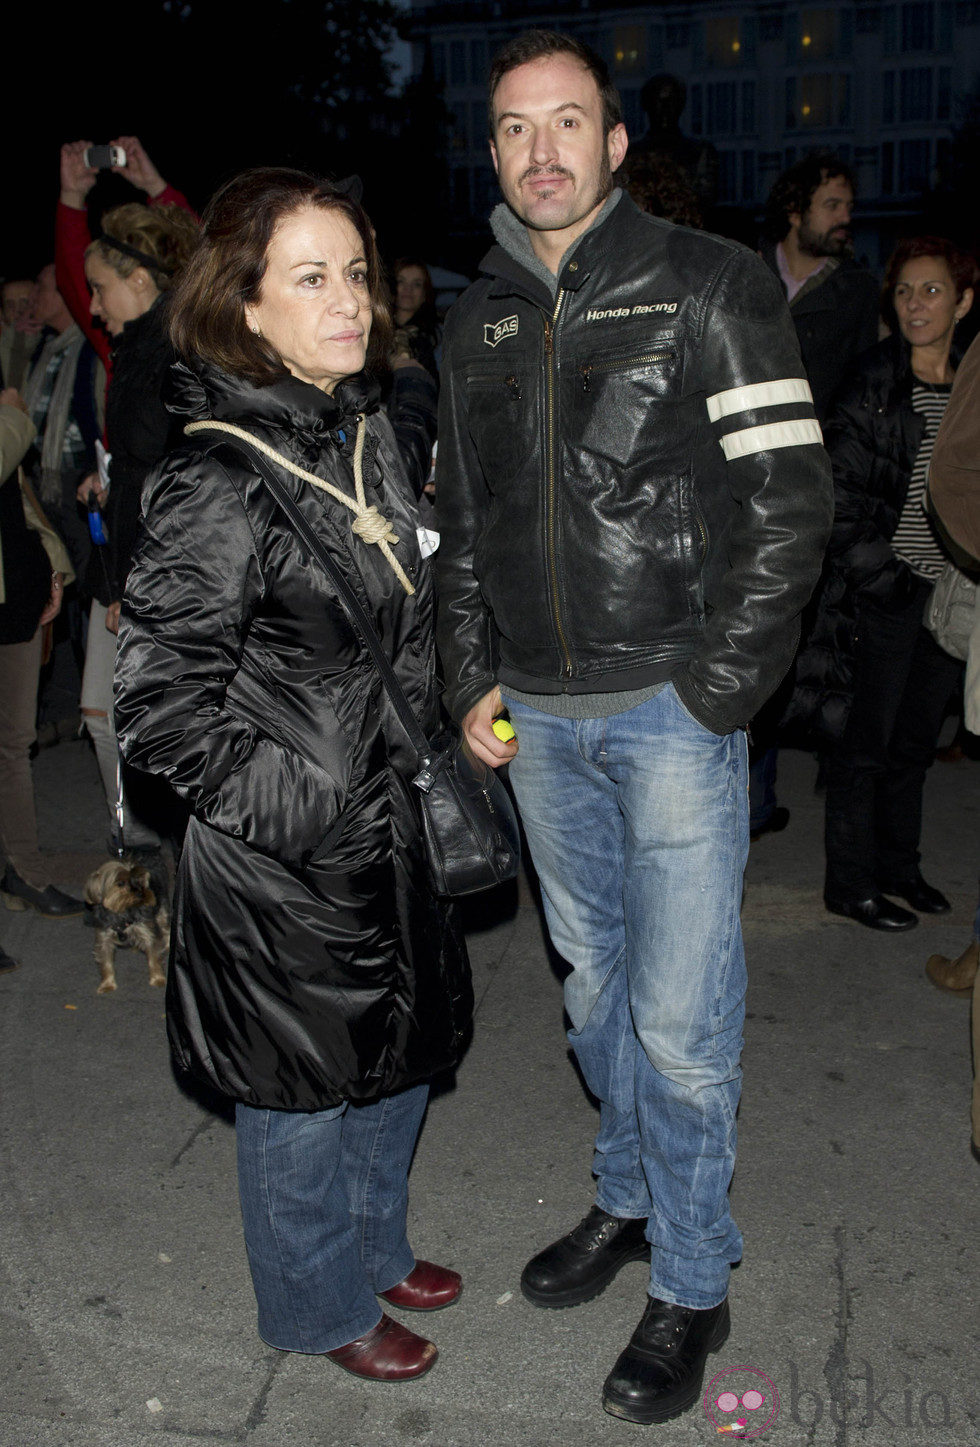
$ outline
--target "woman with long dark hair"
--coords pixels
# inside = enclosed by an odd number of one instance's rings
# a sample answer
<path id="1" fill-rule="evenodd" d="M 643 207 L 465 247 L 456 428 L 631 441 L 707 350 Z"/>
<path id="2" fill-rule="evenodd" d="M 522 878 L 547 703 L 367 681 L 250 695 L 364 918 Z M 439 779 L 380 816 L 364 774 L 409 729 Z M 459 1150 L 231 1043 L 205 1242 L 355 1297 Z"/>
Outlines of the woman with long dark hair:
<path id="1" fill-rule="evenodd" d="M 441 333 L 435 303 L 435 290 L 428 267 L 420 260 L 407 256 L 396 259 L 392 271 L 394 284 L 393 315 L 396 330 L 394 344 L 395 353 L 404 352 L 418 362 L 438 381 L 437 359 L 441 341 Z"/>

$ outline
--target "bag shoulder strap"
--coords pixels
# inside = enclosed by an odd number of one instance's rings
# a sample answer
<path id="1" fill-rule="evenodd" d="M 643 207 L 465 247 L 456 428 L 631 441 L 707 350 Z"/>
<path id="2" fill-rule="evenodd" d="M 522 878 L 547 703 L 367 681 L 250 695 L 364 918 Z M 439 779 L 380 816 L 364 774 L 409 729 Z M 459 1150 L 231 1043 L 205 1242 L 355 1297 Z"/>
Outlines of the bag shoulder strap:
<path id="1" fill-rule="evenodd" d="M 351 623 L 370 653 L 402 725 L 423 762 L 432 755 L 432 748 L 421 727 L 385 653 L 376 629 L 344 576 L 264 455 L 237 434 L 234 439 L 222 438 L 226 445 L 241 453 L 264 479 L 273 497 L 330 580 Z M 218 435 L 219 429 L 208 429 L 205 424 L 195 424 L 195 431 L 213 430 Z"/>

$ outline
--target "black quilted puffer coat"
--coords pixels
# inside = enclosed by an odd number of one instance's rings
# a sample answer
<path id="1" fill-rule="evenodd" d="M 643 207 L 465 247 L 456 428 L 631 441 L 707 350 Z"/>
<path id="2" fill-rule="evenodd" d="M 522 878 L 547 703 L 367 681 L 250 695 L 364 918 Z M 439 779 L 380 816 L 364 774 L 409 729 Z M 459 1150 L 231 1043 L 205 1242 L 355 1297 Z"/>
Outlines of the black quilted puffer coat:
<path id="1" fill-rule="evenodd" d="M 123 605 L 116 679 L 116 722 L 124 754 L 136 768 L 167 779 L 193 811 L 176 882 L 167 1023 L 176 1063 L 239 1101 L 271 1109 L 314 1110 L 394 1092 L 456 1062 L 472 1006 L 468 966 L 452 907 L 434 898 L 427 884 L 413 776 L 418 767 L 365 648 L 354 633 L 328 581 L 245 458 L 225 440 L 195 438 L 159 466 L 146 483 L 143 525 Z M 286 472 L 284 481 L 372 616 L 404 689 L 427 730 L 437 724 L 431 572 L 419 553 L 415 510 L 388 423 L 376 410 L 363 376 L 341 383 L 333 397 L 291 377 L 261 389 L 202 365 L 196 373 L 179 366 L 177 408 L 187 420 L 210 417 L 239 424 L 298 464 L 353 494 L 352 455 L 357 412 L 368 411 L 364 471 L 367 499 L 393 520 L 399 541 L 395 551 L 418 591 L 409 598 L 378 549 L 354 537 L 344 505 Z"/>

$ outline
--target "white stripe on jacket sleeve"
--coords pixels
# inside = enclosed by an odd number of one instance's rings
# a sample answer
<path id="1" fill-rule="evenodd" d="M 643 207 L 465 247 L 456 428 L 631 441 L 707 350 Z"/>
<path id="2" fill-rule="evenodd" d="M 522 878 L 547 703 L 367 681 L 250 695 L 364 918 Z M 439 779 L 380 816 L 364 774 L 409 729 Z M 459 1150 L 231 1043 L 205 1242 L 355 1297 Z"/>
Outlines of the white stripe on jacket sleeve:
<path id="1" fill-rule="evenodd" d="M 752 453 L 770 451 L 790 446 L 822 444 L 821 428 L 815 419 L 802 419 L 757 426 L 732 432 L 719 440 L 727 460 L 731 461 Z"/>
<path id="2" fill-rule="evenodd" d="M 789 378 L 732 388 L 707 397 L 707 410 L 711 422 L 738 412 L 791 403 L 812 403 L 812 393 L 808 382 L 801 378 Z"/>

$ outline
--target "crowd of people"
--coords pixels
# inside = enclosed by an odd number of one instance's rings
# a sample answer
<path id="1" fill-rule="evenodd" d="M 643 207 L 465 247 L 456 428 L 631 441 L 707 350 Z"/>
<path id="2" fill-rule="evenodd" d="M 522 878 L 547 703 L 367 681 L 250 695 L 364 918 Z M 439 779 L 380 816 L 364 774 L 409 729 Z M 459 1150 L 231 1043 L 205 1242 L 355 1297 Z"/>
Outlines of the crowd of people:
<path id="1" fill-rule="evenodd" d="M 378 1305 L 428 1312 L 455 1302 L 463 1285 L 454 1270 L 415 1259 L 406 1235 L 407 1175 L 432 1076 L 459 1060 L 472 1001 L 458 910 L 429 881 L 413 750 L 333 577 L 316 562 L 264 473 L 269 466 L 356 595 L 425 731 L 449 713 L 477 761 L 508 770 L 555 947 L 571 967 L 564 993 L 574 1054 L 600 1109 L 593 1210 L 525 1267 L 521 1290 L 538 1307 L 574 1306 L 598 1294 L 627 1260 L 650 1260 L 648 1303 L 603 1390 L 605 1411 L 642 1424 L 669 1420 L 697 1400 L 706 1359 L 729 1335 L 728 1277 L 742 1244 L 729 1210 L 746 980 L 738 913 L 747 848 L 790 824 L 776 791 L 779 748 L 799 743 L 817 753 L 826 800 L 826 909 L 890 934 L 951 906 L 919 866 L 923 787 L 949 710 L 980 729 L 980 629 L 958 652 L 927 615 L 939 587 L 953 575 L 967 590 L 978 564 L 977 345 L 957 380 L 977 261 L 943 236 L 902 238 L 880 281 L 852 257 L 853 173 L 839 157 L 816 152 L 787 170 L 769 196 L 758 252 L 703 230 L 710 165 L 675 134 L 678 88 L 656 77 L 649 141 L 630 159 L 618 97 L 602 61 L 576 39 L 534 30 L 507 44 L 490 69 L 491 150 L 503 196 L 480 277 L 444 319 L 424 260 L 407 254 L 384 266 L 356 177 L 328 182 L 287 168 L 258 168 L 227 181 L 198 216 L 130 135 L 110 149 L 135 198 L 100 215 L 88 141 L 64 145 L 51 262 L 3 282 L 0 339 L 0 892 L 8 906 L 68 919 L 85 905 L 54 882 L 37 838 L 30 759 L 45 679 L 58 655 L 77 670 L 77 715 L 93 746 L 106 803 L 106 850 L 176 867 L 167 1020 L 176 1064 L 235 1101 L 240 1200 L 261 1336 L 280 1349 L 323 1354 L 365 1379 L 406 1380 L 430 1369 L 437 1349 Z M 932 982 L 957 994 L 976 990 L 980 914 L 962 957 L 928 961 Z M 980 1160 L 980 1087 L 971 1143 Z"/>

